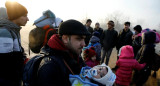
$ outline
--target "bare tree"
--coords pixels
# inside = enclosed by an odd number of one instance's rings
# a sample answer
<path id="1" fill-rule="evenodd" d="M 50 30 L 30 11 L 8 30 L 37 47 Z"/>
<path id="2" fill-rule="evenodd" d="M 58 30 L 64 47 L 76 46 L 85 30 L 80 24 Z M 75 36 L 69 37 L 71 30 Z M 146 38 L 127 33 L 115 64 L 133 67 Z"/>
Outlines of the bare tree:
<path id="1" fill-rule="evenodd" d="M 118 11 L 117 11 L 113 12 L 113 13 L 108 15 L 106 18 L 106 22 L 110 20 L 114 21 L 115 25 L 115 29 L 118 31 L 122 29 L 123 29 L 124 22 L 129 21 L 129 17 L 125 16 L 120 12 Z"/>
<path id="2" fill-rule="evenodd" d="M 123 29 L 124 25 L 124 21 L 125 22 L 130 20 L 130 18 L 122 14 L 122 12 L 116 11 L 110 14 L 106 15 L 106 18 L 99 19 L 100 21 L 99 20 L 100 26 L 104 29 L 108 28 L 107 27 L 107 22 L 110 20 L 114 21 L 115 25 L 115 29 L 119 32 L 119 30 Z M 84 24 L 85 24 L 87 19 L 89 18 L 86 12 L 86 16 L 82 19 L 80 21 Z"/>

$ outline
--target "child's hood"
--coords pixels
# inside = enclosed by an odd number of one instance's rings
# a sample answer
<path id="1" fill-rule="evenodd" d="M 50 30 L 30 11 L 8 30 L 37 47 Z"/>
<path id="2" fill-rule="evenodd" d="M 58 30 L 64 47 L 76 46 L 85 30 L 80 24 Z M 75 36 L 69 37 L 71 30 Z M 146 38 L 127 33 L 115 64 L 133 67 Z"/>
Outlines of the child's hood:
<path id="1" fill-rule="evenodd" d="M 100 39 L 98 37 L 94 36 L 92 36 L 90 40 L 91 44 L 92 43 L 100 42 Z"/>
<path id="2" fill-rule="evenodd" d="M 121 47 L 121 49 L 119 50 L 119 54 L 118 55 L 120 59 L 132 59 L 134 56 L 133 47 L 129 45 L 128 45 Z"/>

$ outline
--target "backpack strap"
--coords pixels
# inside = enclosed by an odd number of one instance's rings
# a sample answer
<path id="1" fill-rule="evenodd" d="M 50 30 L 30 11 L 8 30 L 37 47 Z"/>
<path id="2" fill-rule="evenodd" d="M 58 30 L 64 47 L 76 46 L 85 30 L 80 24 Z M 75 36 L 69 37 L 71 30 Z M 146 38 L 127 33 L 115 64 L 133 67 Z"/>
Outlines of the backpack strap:
<path id="1" fill-rule="evenodd" d="M 47 42 L 47 37 L 49 32 L 54 30 L 52 27 L 51 29 L 49 25 L 47 25 L 42 28 L 45 30 L 47 30 L 45 34 L 45 38 L 43 43 L 43 47 Z"/>
<path id="2" fill-rule="evenodd" d="M 46 62 L 48 62 L 46 61 L 50 58 L 56 62 L 58 63 L 56 64 L 63 65 L 61 64 L 60 64 L 56 57 L 54 55 L 50 56 L 51 55 L 45 55 L 45 57 L 48 57 L 43 59 L 45 60 L 41 62 L 38 69 L 39 70 L 44 63 Z M 72 74 L 72 75 L 76 75 L 74 73 L 67 63 L 64 59 L 62 59 L 65 65 L 69 70 Z M 61 68 L 65 69 L 62 67 L 61 67 Z M 45 62 L 44 62 L 44 61 L 45 61 Z"/>
<path id="3" fill-rule="evenodd" d="M 72 74 L 73 75 L 75 75 L 69 66 L 63 58 L 63 61 Z"/>

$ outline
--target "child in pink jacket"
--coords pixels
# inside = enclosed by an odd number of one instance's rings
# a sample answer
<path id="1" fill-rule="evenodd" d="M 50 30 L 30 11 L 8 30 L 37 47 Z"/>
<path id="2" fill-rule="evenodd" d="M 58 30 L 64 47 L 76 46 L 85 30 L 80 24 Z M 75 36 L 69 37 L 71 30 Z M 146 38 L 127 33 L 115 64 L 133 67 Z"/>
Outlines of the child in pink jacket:
<path id="1" fill-rule="evenodd" d="M 132 74 L 132 70 L 135 69 L 140 70 L 147 64 L 143 63 L 145 64 L 139 64 L 135 58 L 134 60 L 134 56 L 133 47 L 129 45 L 128 45 L 121 47 L 121 48 L 119 52 L 119 56 L 118 54 L 119 57 L 118 62 L 117 60 L 116 64 L 118 67 L 118 69 L 116 71 L 116 78 L 117 76 L 116 81 L 115 83 L 119 86 L 119 85 L 128 86 L 130 85 Z"/>

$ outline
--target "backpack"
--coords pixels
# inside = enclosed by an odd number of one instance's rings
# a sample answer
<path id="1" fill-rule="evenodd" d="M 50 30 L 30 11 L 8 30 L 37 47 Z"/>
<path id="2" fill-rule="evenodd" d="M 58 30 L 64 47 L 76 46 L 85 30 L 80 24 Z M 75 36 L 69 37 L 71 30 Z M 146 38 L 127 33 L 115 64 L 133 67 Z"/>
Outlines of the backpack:
<path id="1" fill-rule="evenodd" d="M 30 47 L 29 52 L 30 55 L 30 48 L 31 50 L 31 51 L 35 53 L 39 53 L 41 48 L 45 45 L 51 36 L 55 33 L 57 33 L 57 29 L 54 29 L 52 24 L 55 23 L 55 18 L 56 18 L 54 13 L 52 11 L 48 10 L 47 10 L 43 12 L 43 15 L 34 21 L 34 26 L 35 24 L 36 28 L 32 29 L 29 34 L 29 49 Z"/>
<path id="2" fill-rule="evenodd" d="M 36 78 L 37 78 L 37 74 L 40 63 L 44 57 L 47 57 L 43 54 L 38 54 L 40 55 L 37 55 L 30 59 L 25 65 L 23 73 L 23 79 L 22 77 L 23 82 L 23 86 L 35 86 Z"/>
<path id="3" fill-rule="evenodd" d="M 37 27 L 31 30 L 29 34 L 29 51 L 31 48 L 31 51 L 35 53 L 39 53 L 41 48 L 44 46 L 52 35 L 57 33 L 57 30 L 56 29 L 52 29 L 54 28 L 48 25 L 45 26 L 41 28 L 42 27 Z"/>
<path id="4" fill-rule="evenodd" d="M 39 67 L 40 69 L 43 65 L 44 64 L 48 62 L 50 62 L 51 58 L 53 62 L 54 61 L 55 64 L 58 64 L 61 70 L 64 71 L 66 71 L 66 68 L 64 68 L 65 66 L 69 69 L 67 70 L 70 70 L 72 74 L 74 74 L 73 72 L 68 65 L 64 59 L 60 60 L 59 59 L 61 58 L 54 58 L 58 55 L 49 55 L 49 53 L 45 54 L 39 54 L 33 57 L 26 63 L 24 68 L 22 82 L 23 80 L 23 86 L 37 86 L 37 82 L 38 76 L 37 78 Z M 65 76 L 67 73 L 65 72 Z M 61 63 L 64 62 L 64 64 Z M 59 57 L 61 57 L 60 55 Z"/>

